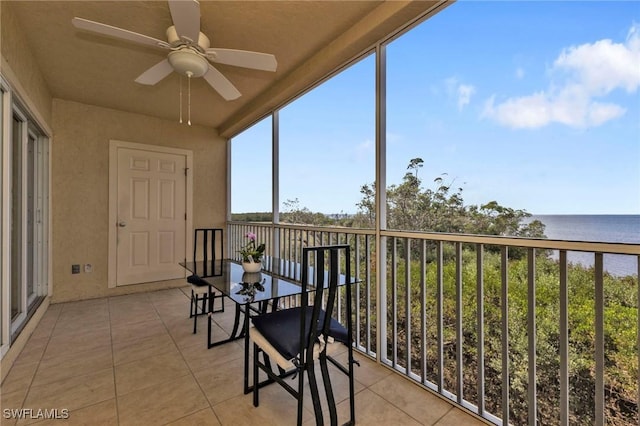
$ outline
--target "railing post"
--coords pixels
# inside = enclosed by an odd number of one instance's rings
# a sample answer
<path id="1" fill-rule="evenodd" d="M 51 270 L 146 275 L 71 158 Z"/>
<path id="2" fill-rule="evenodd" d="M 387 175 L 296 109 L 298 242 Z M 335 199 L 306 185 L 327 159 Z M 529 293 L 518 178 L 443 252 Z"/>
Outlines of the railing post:
<path id="1" fill-rule="evenodd" d="M 397 337 L 398 333 L 397 324 L 397 241 L 396 237 L 392 237 L 391 240 L 392 244 L 391 269 L 392 273 L 391 280 L 391 305 L 392 315 L 391 313 L 392 321 L 392 350 L 391 357 L 392 365 L 395 369 L 397 362 Z M 387 356 L 388 352 L 386 346 L 384 349 L 385 357 Z"/>
<path id="2" fill-rule="evenodd" d="M 456 241 L 455 246 L 456 276 L 456 360 L 456 367 L 457 381 L 456 385 L 457 389 L 457 400 L 459 404 L 462 404 L 464 395 L 463 346 L 463 320 L 462 303 L 463 305 L 462 294 L 463 290 L 462 285 L 462 244 Z"/>
<path id="3" fill-rule="evenodd" d="M 387 336 L 387 316 L 386 309 L 387 303 L 386 282 L 387 266 L 386 268 L 387 237 L 380 236 L 377 240 L 379 241 L 378 252 L 376 278 L 376 286 L 378 301 L 376 308 L 377 310 L 377 333 L 376 350 L 378 362 L 383 362 L 383 356 L 386 360 Z"/>
<path id="4" fill-rule="evenodd" d="M 370 247 L 371 243 L 369 235 L 366 235 L 365 238 L 365 259 L 366 269 L 365 273 L 366 293 L 366 303 L 365 314 L 366 312 L 365 322 L 367 345 L 367 353 L 370 353 L 372 349 L 371 346 L 371 323 L 370 319 L 371 315 L 371 260 Z M 379 330 L 376 335 L 379 336 Z M 376 252 L 380 251 L 378 249 Z M 379 338 L 375 340 L 379 340 Z"/>
<path id="5" fill-rule="evenodd" d="M 637 298 L 636 313 L 637 321 L 636 328 L 637 326 L 636 334 L 637 332 L 636 353 L 638 365 L 638 371 L 640 371 L 640 289 L 638 288 L 640 283 L 640 256 L 636 256 L 637 268 L 637 275 L 638 279 L 636 285 Z M 636 402 L 638 407 L 640 407 L 640 375 L 638 376 L 637 385 L 638 393 Z M 638 417 L 638 425 L 640 425 L 640 414 Z"/>
<path id="6" fill-rule="evenodd" d="M 604 361 L 604 310 L 603 253 L 596 253 L 594 266 L 595 280 L 595 376 L 595 426 L 603 426 L 605 422 L 604 415 L 604 372 L 605 368 Z"/>
<path id="7" fill-rule="evenodd" d="M 411 238 L 405 238 L 405 317 L 406 315 L 405 324 L 406 324 L 405 329 L 405 351 L 406 373 L 408 377 L 411 372 L 411 353 L 412 349 L 411 340 L 412 336 L 411 319 L 412 319 L 411 312 Z"/>
<path id="8" fill-rule="evenodd" d="M 478 408 L 478 414 L 482 416 L 484 414 L 485 400 L 484 351 L 484 248 L 483 244 L 476 244 L 476 271 L 477 275 L 476 284 L 477 312 L 477 382 L 477 390 L 478 396 L 477 400 Z"/>
<path id="9" fill-rule="evenodd" d="M 421 338 L 420 355 L 421 353 L 421 383 L 426 385 L 427 379 L 427 337 L 426 300 L 427 296 L 426 285 L 426 265 L 427 259 L 426 246 L 427 242 L 423 239 L 420 246 L 420 316 Z"/>
<path id="10" fill-rule="evenodd" d="M 442 241 L 438 241 L 437 244 L 437 328 L 438 378 L 437 385 L 439 394 L 443 392 L 444 386 L 444 358 L 443 341 L 444 337 L 443 328 L 443 271 L 444 267 L 443 262 L 443 245 Z"/>
<path id="11" fill-rule="evenodd" d="M 560 250 L 559 254 L 560 280 L 560 316 L 559 320 L 560 334 L 560 410 L 560 425 L 569 425 L 569 352 L 568 347 L 569 343 L 568 334 L 568 297 L 567 254 L 566 250 Z"/>
<path id="12" fill-rule="evenodd" d="M 537 384 L 536 353 L 537 349 L 536 336 L 536 314 L 535 310 L 536 304 L 536 277 L 535 270 L 536 266 L 535 257 L 535 248 L 529 248 L 527 253 L 528 259 L 528 302 L 527 323 L 528 345 L 528 417 L 530 426 L 537 426 Z"/>
<path id="13" fill-rule="evenodd" d="M 510 383 L 509 360 L 509 290 L 508 269 L 509 265 L 508 260 L 508 247 L 505 246 L 501 248 L 501 304 L 502 342 L 502 419 L 503 425 L 509 425 L 510 397 Z"/>

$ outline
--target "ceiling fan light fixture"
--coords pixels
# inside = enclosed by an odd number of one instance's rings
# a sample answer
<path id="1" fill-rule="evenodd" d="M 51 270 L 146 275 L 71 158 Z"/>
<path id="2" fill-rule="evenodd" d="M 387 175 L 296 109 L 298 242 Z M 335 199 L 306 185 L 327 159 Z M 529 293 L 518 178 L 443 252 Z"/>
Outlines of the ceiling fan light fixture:
<path id="1" fill-rule="evenodd" d="M 169 62 L 176 72 L 182 75 L 185 75 L 191 77 L 202 77 L 208 70 L 208 61 L 198 54 L 189 49 L 183 49 L 175 51 L 169 53 L 168 58 Z"/>

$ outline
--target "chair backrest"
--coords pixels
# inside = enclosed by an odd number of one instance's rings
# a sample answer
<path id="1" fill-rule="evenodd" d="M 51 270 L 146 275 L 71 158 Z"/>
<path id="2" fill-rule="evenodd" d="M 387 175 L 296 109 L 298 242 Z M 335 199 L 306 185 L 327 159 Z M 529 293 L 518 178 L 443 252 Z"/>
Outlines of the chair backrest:
<path id="1" fill-rule="evenodd" d="M 305 247 L 302 252 L 303 256 L 301 280 L 302 289 L 301 306 L 306 315 L 302 315 L 300 334 L 301 355 L 305 353 L 306 360 L 312 363 L 314 343 L 322 336 L 334 338 L 346 344 L 351 344 L 352 340 L 351 265 L 350 245 L 330 245 L 332 246 Z M 334 310 L 339 293 L 339 289 L 344 284 L 345 291 L 346 311 L 346 324 L 341 326 L 333 317 Z M 310 292 L 313 292 L 313 306 L 308 305 Z M 310 321 L 311 327 L 304 322 Z M 305 340 L 305 335 L 308 331 L 309 335 Z"/>
<path id="2" fill-rule="evenodd" d="M 215 275 L 221 271 L 215 260 L 220 260 L 224 259 L 223 247 L 223 229 L 219 228 L 197 228 L 194 230 L 193 249 L 193 261 L 202 260 L 203 271 L 193 271 L 201 276 L 208 276 Z"/>

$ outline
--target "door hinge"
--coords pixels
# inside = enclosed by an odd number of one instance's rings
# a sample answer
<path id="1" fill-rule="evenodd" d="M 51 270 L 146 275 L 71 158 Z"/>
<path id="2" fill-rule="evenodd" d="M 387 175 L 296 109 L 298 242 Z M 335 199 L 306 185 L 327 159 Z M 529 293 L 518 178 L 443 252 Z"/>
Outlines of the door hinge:
<path id="1" fill-rule="evenodd" d="M 187 168 L 185 168 L 184 171 L 185 176 L 187 176 L 188 172 L 189 169 Z"/>

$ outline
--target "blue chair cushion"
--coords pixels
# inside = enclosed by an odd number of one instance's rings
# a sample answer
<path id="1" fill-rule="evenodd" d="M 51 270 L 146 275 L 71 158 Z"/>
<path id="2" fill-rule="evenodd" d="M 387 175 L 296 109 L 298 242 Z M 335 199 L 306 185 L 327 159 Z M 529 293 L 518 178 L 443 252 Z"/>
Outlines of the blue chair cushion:
<path id="1" fill-rule="evenodd" d="M 301 307 L 297 307 L 256 316 L 251 319 L 257 330 L 263 335 L 275 349 L 287 359 L 293 359 L 299 354 L 300 344 L 300 333 Z M 332 317 L 330 323 L 329 336 L 340 342 L 347 343 L 348 339 L 348 333 L 346 328 Z M 305 341 L 308 340 L 313 307 L 307 307 L 305 325 L 307 329 L 305 336 Z M 325 312 L 321 311 L 319 315 L 318 329 L 320 329 L 323 321 Z"/>

